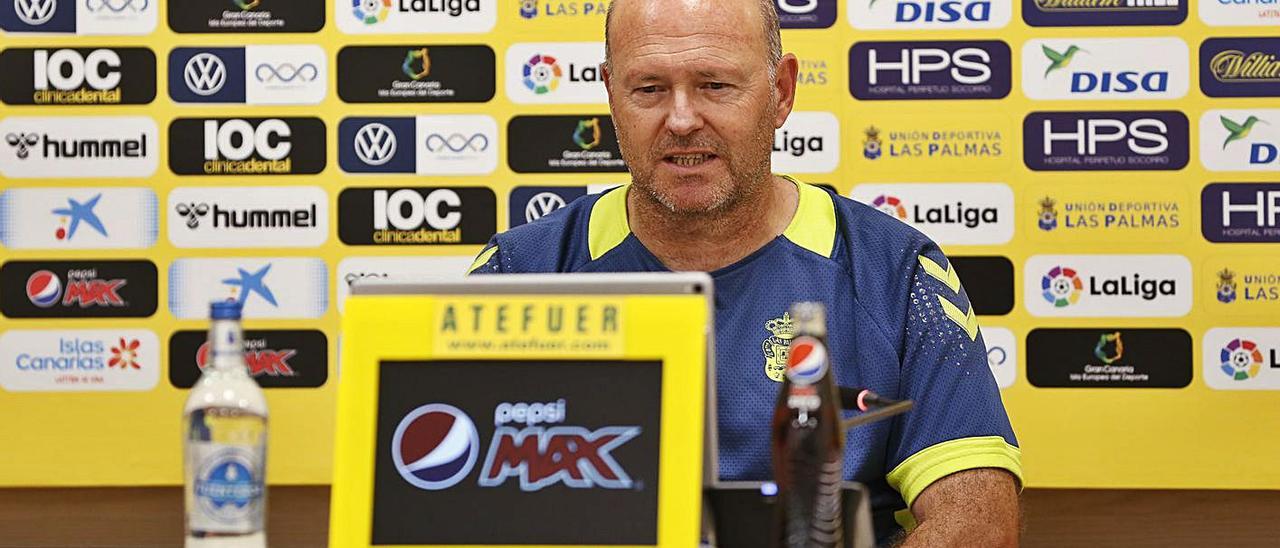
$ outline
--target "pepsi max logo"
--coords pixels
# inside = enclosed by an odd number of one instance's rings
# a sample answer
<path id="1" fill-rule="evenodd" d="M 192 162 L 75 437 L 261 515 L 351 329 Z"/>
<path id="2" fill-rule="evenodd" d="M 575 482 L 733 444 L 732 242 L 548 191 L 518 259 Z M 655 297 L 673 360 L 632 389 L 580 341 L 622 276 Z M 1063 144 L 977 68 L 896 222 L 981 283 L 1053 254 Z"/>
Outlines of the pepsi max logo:
<path id="1" fill-rule="evenodd" d="M 328 373 L 328 339 L 321 330 L 247 330 L 243 332 L 244 360 L 249 373 L 263 389 L 295 388 L 315 388 L 325 385 Z M 199 379 L 202 371 L 213 363 L 207 332 L 202 330 L 183 330 L 173 334 L 169 339 L 168 370 L 170 383 L 176 388 L 191 388 Z"/>
<path id="2" fill-rule="evenodd" d="M 429 404 L 416 408 L 404 417 L 396 428 L 392 442 L 392 457 L 396 469 L 404 480 L 416 487 L 426 490 L 440 490 L 449 488 L 463 480 L 475 465 L 479 452 L 479 436 L 473 421 L 459 409 L 445 404 Z"/>
<path id="3" fill-rule="evenodd" d="M 792 383 L 800 385 L 807 385 L 816 383 L 826 375 L 828 368 L 827 352 L 822 342 L 812 337 L 803 336 L 794 339 L 789 348 L 786 376 Z"/>
<path id="4" fill-rule="evenodd" d="M 62 295 L 62 284 L 56 274 L 46 270 L 41 270 L 32 275 L 26 285 L 27 298 L 34 304 L 43 308 L 47 308 L 55 304 Z"/>
<path id="5" fill-rule="evenodd" d="M 153 316 L 157 305 L 157 272 L 154 264 L 148 261 L 10 261 L 0 268 L 0 312 L 11 318 L 143 317 Z"/>

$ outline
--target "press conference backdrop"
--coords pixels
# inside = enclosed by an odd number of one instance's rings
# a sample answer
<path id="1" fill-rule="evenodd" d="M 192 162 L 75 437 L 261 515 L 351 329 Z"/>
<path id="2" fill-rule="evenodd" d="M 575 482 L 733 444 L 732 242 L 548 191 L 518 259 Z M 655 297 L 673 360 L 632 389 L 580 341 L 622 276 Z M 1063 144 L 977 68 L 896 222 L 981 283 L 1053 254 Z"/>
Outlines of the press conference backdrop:
<path id="1" fill-rule="evenodd" d="M 183 400 L 206 358 L 202 337 L 209 300 L 232 298 L 244 301 L 250 366 L 267 391 L 272 413 L 270 479 L 281 484 L 330 481 L 339 319 L 351 280 L 390 275 L 457 276 L 494 232 L 537 219 L 579 196 L 627 182 L 601 80 L 603 3 L 578 0 L 6 0 L 0 3 L 0 178 L 0 393 L 1 485 L 173 484 L 180 481 L 179 418 Z M 1259 427 L 1280 422 L 1280 125 L 1280 6 L 1269 0 L 914 0 L 779 0 L 786 50 L 800 57 L 798 105 L 774 142 L 774 168 L 859 199 L 926 232 L 945 247 L 980 319 L 991 363 L 1023 446 L 1030 486 L 1280 488 L 1280 439 Z M 750 347 L 786 345 L 791 333 L 762 328 Z"/>

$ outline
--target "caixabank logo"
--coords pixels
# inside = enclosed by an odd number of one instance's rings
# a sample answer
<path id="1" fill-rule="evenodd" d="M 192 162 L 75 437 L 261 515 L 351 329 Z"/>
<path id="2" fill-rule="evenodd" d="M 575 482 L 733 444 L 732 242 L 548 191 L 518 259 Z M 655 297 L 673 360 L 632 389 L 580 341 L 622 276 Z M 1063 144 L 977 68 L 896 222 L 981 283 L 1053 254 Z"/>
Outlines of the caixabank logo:
<path id="1" fill-rule="evenodd" d="M 0 387 L 15 392 L 147 391 L 153 389 L 159 381 L 160 367 L 160 348 L 155 332 L 139 329 L 61 330 L 11 330 L 0 334 Z"/>
<path id="2" fill-rule="evenodd" d="M 0 310 L 8 318 L 143 318 L 153 316 L 157 308 L 158 279 L 156 266 L 149 261 L 123 260 L 80 260 L 76 261 L 9 261 L 0 267 Z"/>
<path id="3" fill-rule="evenodd" d="M 1211 388 L 1219 390 L 1280 390 L 1280 329 L 1260 327 L 1221 327 L 1208 330 L 1204 336 L 1202 346 L 1203 375 L 1206 384 Z"/>
<path id="4" fill-rule="evenodd" d="M 504 72 L 507 97 L 515 104 L 607 104 L 607 97 L 601 65 L 604 59 L 604 46 L 602 42 L 556 42 L 552 43 L 517 43 L 508 48 L 505 57 Z"/>
<path id="5" fill-rule="evenodd" d="M 159 4 L 158 0 L 13 0 L 0 3 L 0 28 L 7 33 L 47 33 L 93 35 L 139 35 L 151 33 L 156 27 Z"/>
<path id="6" fill-rule="evenodd" d="M 1028 259 L 1024 271 L 1024 302 L 1031 315 L 1039 317 L 1181 317 L 1190 312 L 1192 300 L 1192 268 L 1187 258 L 1180 255 L 1036 255 Z"/>
<path id="7" fill-rule="evenodd" d="M 611 117 L 606 114 L 585 114 L 581 115 L 540 115 L 516 116 L 509 122 L 507 130 L 509 142 L 521 144 L 507 148 L 507 158 L 510 168 L 517 173 L 618 173 L 627 171 L 627 167 L 622 157 Z"/>
<path id="8" fill-rule="evenodd" d="M 1200 19 L 1210 26 L 1261 26 L 1273 25 L 1280 21 L 1280 6 L 1269 0 L 1215 0 L 1206 2 L 1198 2 Z"/>
<path id="9" fill-rule="evenodd" d="M 326 384 L 328 373 L 328 339 L 321 330 L 246 330 L 243 335 L 244 355 L 249 374 L 265 389 L 286 388 L 317 388 Z M 212 350 L 207 331 L 183 330 L 173 334 L 169 340 L 169 382 L 176 388 L 192 388 L 204 370 L 212 365 Z"/>
<path id="10" fill-rule="evenodd" d="M 1178 38 L 1103 38 L 1035 39 L 1025 42 L 1022 51 L 1022 84 L 1024 93 L 1031 99 L 1042 100 L 1076 99 L 1093 100 L 1177 99 L 1186 95 L 1189 87 L 1189 51 L 1185 42 Z"/>
<path id="11" fill-rule="evenodd" d="M 155 243 L 158 230 L 157 197 L 151 189 L 135 187 L 91 188 L 11 188 L 0 192 L 0 244 L 12 249 L 72 250 L 95 249 L 141 249 L 150 247 Z"/>
<path id="12" fill-rule="evenodd" d="M 902 183 L 898 184 L 864 184 L 855 186 L 851 194 L 853 199 L 869 205 L 914 227 L 942 245 L 999 245 L 1010 241 L 1014 231 L 1014 197 L 1012 189 L 1008 185 L 997 183 Z"/>
<path id="13" fill-rule="evenodd" d="M 1182 241 L 1189 236 L 1188 216 L 1193 204 L 1182 189 L 1169 185 L 1150 185 L 1140 190 L 1103 183 L 1084 185 L 1037 185 L 1030 187 L 1029 195 L 1035 197 L 1034 203 L 1024 206 L 1029 220 L 1027 229 L 1033 240 L 1051 244 L 1108 242 L 1161 243 Z"/>
<path id="14" fill-rule="evenodd" d="M 1029 169 L 1040 171 L 1181 170 L 1189 161 L 1189 123 L 1185 115 L 1177 111 L 1090 111 L 1086 112 L 1033 112 L 1026 117 L 1023 124 L 1023 160 Z"/>
<path id="15" fill-rule="evenodd" d="M 483 33 L 491 31 L 496 24 L 499 1 L 495 0 L 333 0 L 338 27 L 342 32 L 352 34 L 406 34 L 421 33 L 427 28 L 453 33 Z"/>
<path id="16" fill-rule="evenodd" d="M 489 187 L 412 187 L 408 188 L 350 188 L 343 190 L 339 196 L 339 237 L 347 245 L 464 245 L 485 244 L 496 232 L 496 196 Z"/>
<path id="17" fill-rule="evenodd" d="M 323 259 L 292 257 L 270 258 L 180 258 L 171 263 L 168 274 L 169 310 L 178 319 L 208 319 L 209 303 L 217 301 L 236 301 L 242 306 L 245 317 L 267 319 L 311 319 L 323 316 L 328 308 L 328 268 Z"/>
<path id="18" fill-rule="evenodd" d="M 176 146 L 169 149 L 169 166 L 173 172 L 182 175 L 218 175 L 225 176 L 315 174 L 322 172 L 326 163 L 326 130 L 324 122 L 318 118 L 284 117 L 280 118 L 177 118 L 169 125 L 169 142 L 195 144 L 200 146 Z"/>
<path id="19" fill-rule="evenodd" d="M 660 402 L 660 370 L 655 362 L 524 361 L 483 361 L 381 362 L 373 494 L 373 540 L 375 544 L 455 544 L 466 538 L 482 544 L 536 543 L 540 544 L 651 545 L 656 543 Z M 461 517 L 476 507 L 528 508 L 504 520 L 504 527 L 487 527 Z M 466 385 L 451 389 L 409 388 L 446 374 Z M 442 521 L 430 526 L 420 519 L 423 511 Z M 597 525 L 586 529 L 570 526 L 585 518 Z M 625 383 L 627 390 L 606 389 L 610 383 Z"/>
<path id="20" fill-rule="evenodd" d="M 1022 0 L 1022 17 L 1027 24 L 1034 27 L 1080 26 L 1145 26 L 1181 24 L 1188 15 L 1188 0 Z M 1219 0 L 1201 3 L 1214 3 Z"/>
<path id="21" fill-rule="evenodd" d="M 998 99 L 1007 96 L 1011 88 L 1011 53 L 1008 45 L 1000 41 L 914 41 L 910 42 L 859 42 L 852 45 L 849 54 L 849 86 L 851 95 L 860 100 L 889 100 Z"/>
<path id="22" fill-rule="evenodd" d="M 454 115 L 427 115 L 412 117 L 367 118 L 361 117 L 344 118 L 339 125 L 339 164 L 343 171 L 350 173 L 415 173 L 421 175 L 487 175 L 497 168 L 499 149 L 497 122 L 490 115 Z"/>
<path id="23" fill-rule="evenodd" d="M 472 255 L 456 256 L 410 257 L 347 257 L 340 262 L 337 268 L 338 275 L 335 285 L 338 309 L 341 314 L 344 310 L 346 300 L 350 295 L 354 284 L 366 280 L 417 282 L 432 281 L 454 281 L 463 279 L 476 257 Z"/>
<path id="24" fill-rule="evenodd" d="M 343 101 L 350 103 L 463 103 L 486 102 L 494 97 L 496 83 L 495 53 L 486 45 L 437 45 L 405 44 L 385 46 L 346 46 L 338 52 L 338 94 Z"/>
<path id="25" fill-rule="evenodd" d="M 158 165 L 159 151 L 158 128 L 151 117 L 8 117 L 0 120 L 0 175 L 13 178 L 61 178 L 148 177 L 154 173 Z"/>
<path id="26" fill-rule="evenodd" d="M 169 238 L 175 247 L 187 248 L 318 247 L 328 239 L 329 229 L 328 195 L 323 188 L 315 186 L 253 186 L 249 187 L 179 187 L 170 192 L 167 205 Z"/>
<path id="27" fill-rule="evenodd" d="M 790 114 L 783 126 L 775 130 L 771 158 L 773 169 L 787 173 L 829 173 L 835 171 L 839 164 L 840 154 L 840 126 L 838 118 L 833 113 L 817 111 L 795 111 Z"/>
<path id="28" fill-rule="evenodd" d="M 781 28 L 786 29 L 820 29 L 832 27 L 837 18 L 837 0 L 775 0 L 775 5 Z"/>
<path id="29" fill-rule="evenodd" d="M 988 29 L 1003 28 L 1010 22 L 1012 14 L 1012 0 L 853 0 L 848 3 L 848 21 L 853 28 L 861 30 L 938 30 L 961 29 Z"/>
<path id="30" fill-rule="evenodd" d="M 1202 234 L 1209 242 L 1232 243 L 1269 243 L 1280 242 L 1280 183 L 1213 183 L 1206 186 L 1201 193 Z"/>
<path id="31" fill-rule="evenodd" d="M 1192 382 L 1194 368 L 1191 335 L 1183 329 L 1104 327 L 1081 329 L 1045 328 L 1031 330 L 1027 337 L 1026 367 L 1028 381 L 1034 386 L 1042 388 L 1184 388 Z"/>
<path id="32" fill-rule="evenodd" d="M 327 57 L 323 49 L 315 45 L 255 45 L 239 47 L 181 47 L 171 50 L 168 60 L 169 93 L 172 100 L 179 103 L 233 103 L 289 105 L 318 104 L 324 99 L 328 83 Z"/>
<path id="33" fill-rule="evenodd" d="M 169 27 L 179 33 L 283 33 L 316 32 L 325 25 L 325 5 L 318 1 L 262 0 L 225 0 L 218 2 L 210 2 L 202 0 L 170 0 L 167 11 Z"/>
<path id="34" fill-rule="evenodd" d="M 1280 171 L 1280 109 L 1235 109 L 1231 110 L 1209 110 L 1200 118 L 1200 156 L 1202 164 L 1211 171 Z"/>
<path id="35" fill-rule="evenodd" d="M 1280 97 L 1280 38 L 1270 37 L 1251 37 L 1247 38 L 1210 38 L 1202 43 L 1200 49 L 1200 87 L 1204 94 L 1210 97 Z"/>
<path id="36" fill-rule="evenodd" d="M 87 105 L 147 104 L 154 100 L 156 93 L 155 71 L 156 65 L 154 53 L 148 48 L 9 48 L 0 53 L 0 72 L 8 76 L 0 82 L 0 101 L 14 105 L 44 105 L 48 106 Z"/>
<path id="37" fill-rule="evenodd" d="M 214 118 L 208 119 L 178 118 L 169 127 L 170 142 L 189 143 L 201 143 L 200 147 L 177 147 L 169 152 L 170 168 L 176 173 L 186 175 L 262 175 L 313 174 L 321 172 L 325 165 L 325 125 L 319 118 Z"/>

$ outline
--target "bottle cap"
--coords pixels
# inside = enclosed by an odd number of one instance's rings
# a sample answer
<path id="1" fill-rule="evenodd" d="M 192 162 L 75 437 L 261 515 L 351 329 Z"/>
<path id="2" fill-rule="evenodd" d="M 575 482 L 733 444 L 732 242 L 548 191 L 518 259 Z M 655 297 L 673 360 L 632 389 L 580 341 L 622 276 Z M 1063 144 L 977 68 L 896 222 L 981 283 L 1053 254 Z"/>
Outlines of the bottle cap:
<path id="1" fill-rule="evenodd" d="M 215 320 L 226 319 L 232 319 L 237 320 L 241 319 L 241 314 L 242 308 L 240 303 L 236 301 L 216 301 L 211 303 L 211 319 Z"/>

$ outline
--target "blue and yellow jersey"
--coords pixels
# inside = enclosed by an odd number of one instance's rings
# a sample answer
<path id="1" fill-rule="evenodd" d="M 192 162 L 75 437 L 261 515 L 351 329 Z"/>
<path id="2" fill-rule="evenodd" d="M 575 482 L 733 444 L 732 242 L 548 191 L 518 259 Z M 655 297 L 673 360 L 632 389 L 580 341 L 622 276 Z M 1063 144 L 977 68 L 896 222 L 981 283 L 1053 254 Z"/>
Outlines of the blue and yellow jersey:
<path id="1" fill-rule="evenodd" d="M 896 419 L 851 430 L 845 454 L 846 477 L 869 486 L 877 536 L 885 537 L 914 522 L 907 508 L 930 483 L 956 471 L 986 467 L 1003 468 L 1021 478 L 1020 453 L 988 363 L 981 331 L 957 274 L 936 244 L 910 226 L 869 207 L 798 181 L 799 202 L 796 214 L 784 233 L 739 262 L 710 273 L 715 283 L 715 331 L 720 473 L 723 480 L 767 480 L 771 478 L 770 425 L 793 327 L 787 312 L 795 301 L 820 301 L 826 305 L 832 369 L 840 386 L 865 387 L 890 398 L 915 400 L 915 409 Z M 628 228 L 625 185 L 600 195 L 587 196 L 538 221 L 495 236 L 478 257 L 471 273 L 614 272 L 659 272 L 668 270 Z"/>

